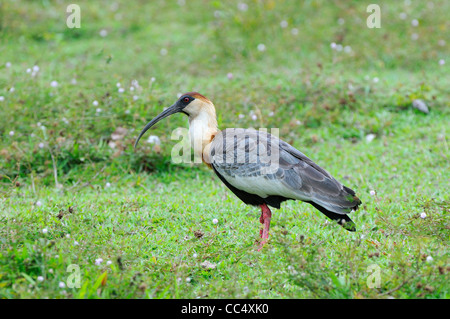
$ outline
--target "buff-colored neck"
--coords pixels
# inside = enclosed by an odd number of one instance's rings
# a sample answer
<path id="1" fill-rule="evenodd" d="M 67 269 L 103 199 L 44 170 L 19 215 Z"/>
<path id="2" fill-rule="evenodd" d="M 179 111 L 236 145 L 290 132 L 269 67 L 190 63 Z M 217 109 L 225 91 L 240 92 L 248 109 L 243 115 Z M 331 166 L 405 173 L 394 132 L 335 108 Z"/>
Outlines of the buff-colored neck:
<path id="1" fill-rule="evenodd" d="M 206 163 L 208 163 L 207 159 L 203 158 L 208 155 L 204 155 L 209 153 L 209 147 L 211 142 L 214 137 L 218 132 L 218 127 L 214 105 L 210 104 L 205 106 L 206 102 L 202 108 L 193 114 L 189 116 L 189 130 L 191 142 L 191 145 L 194 151 L 194 161 L 198 163 L 201 159 Z"/>

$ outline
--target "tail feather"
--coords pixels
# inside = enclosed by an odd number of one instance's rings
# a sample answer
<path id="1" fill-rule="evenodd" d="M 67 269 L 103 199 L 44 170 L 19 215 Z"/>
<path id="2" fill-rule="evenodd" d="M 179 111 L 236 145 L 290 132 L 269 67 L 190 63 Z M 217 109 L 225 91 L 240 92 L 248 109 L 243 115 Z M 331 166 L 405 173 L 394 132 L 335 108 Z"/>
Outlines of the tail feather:
<path id="1" fill-rule="evenodd" d="M 356 224 L 352 221 L 348 215 L 344 214 L 338 214 L 330 211 L 316 203 L 312 202 L 307 202 L 312 205 L 326 216 L 332 220 L 334 220 L 340 225 L 347 230 L 352 232 L 356 231 Z M 355 206 L 355 210 L 357 208 L 359 204 Z"/>

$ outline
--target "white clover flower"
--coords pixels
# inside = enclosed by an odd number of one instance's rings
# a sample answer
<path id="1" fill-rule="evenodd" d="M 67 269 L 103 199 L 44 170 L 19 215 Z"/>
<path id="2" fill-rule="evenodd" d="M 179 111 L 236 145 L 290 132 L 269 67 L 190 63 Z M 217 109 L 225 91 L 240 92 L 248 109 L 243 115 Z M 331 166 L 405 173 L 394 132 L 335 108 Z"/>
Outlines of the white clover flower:
<path id="1" fill-rule="evenodd" d="M 0 96 L 0 101 L 4 101 L 5 97 L 4 99 L 4 96 Z"/>
<path id="2" fill-rule="evenodd" d="M 240 11 L 247 11 L 248 9 L 248 5 L 245 3 L 238 3 L 238 5 L 237 6 Z"/>
<path id="3" fill-rule="evenodd" d="M 98 106 L 99 104 L 97 100 L 95 100 L 91 103 L 95 106 Z"/>
<path id="4" fill-rule="evenodd" d="M 66 238 L 70 238 L 70 234 L 66 234 L 65 238 L 66 236 Z"/>
<path id="5" fill-rule="evenodd" d="M 438 45 L 441 46 L 445 46 L 446 42 L 444 39 L 440 39 L 438 42 Z"/>
<path id="6" fill-rule="evenodd" d="M 217 224 L 218 223 L 218 219 L 214 219 L 212 220 L 213 224 Z"/>
<path id="7" fill-rule="evenodd" d="M 420 218 L 425 219 L 427 216 L 425 212 L 423 212 L 420 214 Z"/>
<path id="8" fill-rule="evenodd" d="M 193 256 L 193 258 L 197 258 L 198 254 L 197 256 L 197 253 L 194 253 Z"/>
<path id="9" fill-rule="evenodd" d="M 230 81 L 233 77 L 233 73 L 229 72 L 228 74 L 227 72 L 227 77 Z"/>
<path id="10" fill-rule="evenodd" d="M 297 28 L 292 28 L 291 30 L 291 34 L 294 35 L 298 35 L 299 31 Z"/>
<path id="11" fill-rule="evenodd" d="M 71 81 L 72 86 L 73 85 L 77 84 L 77 81 L 74 77 Z"/>
<path id="12" fill-rule="evenodd" d="M 106 189 L 107 188 L 111 187 L 111 183 L 107 182 L 105 185 Z"/>
<path id="13" fill-rule="evenodd" d="M 165 56 L 168 54 L 168 50 L 166 48 L 162 48 L 160 51 L 160 55 Z"/>
<path id="14" fill-rule="evenodd" d="M 10 91 L 11 93 L 15 91 L 15 89 L 16 88 L 12 87 L 9 89 L 9 93 Z"/>
<path id="15" fill-rule="evenodd" d="M 244 114 L 240 114 L 237 116 L 241 119 L 242 119 L 246 116 Z"/>
<path id="16" fill-rule="evenodd" d="M 251 117 L 253 121 L 256 121 L 257 119 L 257 115 L 253 114 L 252 113 Z"/>
<path id="17" fill-rule="evenodd" d="M 288 26 L 288 22 L 284 20 L 280 22 L 280 26 L 283 28 L 286 28 Z"/>
<path id="18" fill-rule="evenodd" d="M 411 40 L 416 41 L 419 37 L 420 36 L 416 33 L 413 33 L 411 36 Z"/>
<path id="19" fill-rule="evenodd" d="M 58 284 L 59 288 L 65 288 L 66 286 L 64 282 L 59 282 L 59 286 Z"/>
<path id="20" fill-rule="evenodd" d="M 411 22 L 411 24 L 413 27 L 417 27 L 419 25 L 419 21 L 417 19 L 413 19 Z"/>
<path id="21" fill-rule="evenodd" d="M 132 85 L 129 90 L 132 91 L 136 90 L 135 89 Z"/>
<path id="22" fill-rule="evenodd" d="M 274 112 L 272 111 L 267 115 L 270 117 L 274 116 Z"/>
<path id="23" fill-rule="evenodd" d="M 139 99 L 140 98 L 136 95 L 133 95 L 133 100 L 135 101 Z M 125 111 L 128 115 L 129 111 L 130 110 L 128 110 L 126 111 Z M 127 112 L 128 111 L 128 114 Z"/>
<path id="24" fill-rule="evenodd" d="M 44 281 L 44 277 L 42 276 L 38 276 L 37 279 L 37 281 L 41 282 Z"/>
<path id="25" fill-rule="evenodd" d="M 427 256 L 426 259 L 427 262 L 432 262 L 433 261 L 433 257 L 431 256 Z"/>
<path id="26" fill-rule="evenodd" d="M 440 59 L 439 61 L 439 65 L 441 65 L 441 66 L 445 64 L 445 60 L 444 59 Z"/>
<path id="27" fill-rule="evenodd" d="M 120 87 L 118 90 L 119 93 L 122 93 L 126 90 L 124 88 Z"/>
<path id="28" fill-rule="evenodd" d="M 99 35 L 102 37 L 106 37 L 108 35 L 108 31 L 104 29 L 102 29 L 101 31 L 100 29 Z"/>
<path id="29" fill-rule="evenodd" d="M 39 66 L 35 65 L 32 67 L 32 71 L 36 73 L 39 72 L 40 69 Z"/>
<path id="30" fill-rule="evenodd" d="M 375 190 L 370 190 L 370 194 L 371 196 L 375 196 L 376 194 Z"/>
<path id="31" fill-rule="evenodd" d="M 349 46 L 345 46 L 344 48 L 344 52 L 347 53 L 351 53 L 352 52 L 352 48 Z"/>
<path id="32" fill-rule="evenodd" d="M 405 12 L 401 12 L 399 15 L 399 18 L 403 20 L 405 20 L 407 18 L 407 14 Z"/>
<path id="33" fill-rule="evenodd" d="M 79 245 L 79 242 L 75 240 L 74 243 L 74 245 Z"/>
<path id="34" fill-rule="evenodd" d="M 41 142 L 38 144 L 38 147 L 42 149 L 43 147 L 44 149 L 45 144 Z"/>
<path id="35" fill-rule="evenodd" d="M 111 259 L 110 261 L 109 259 L 106 263 L 106 265 L 111 265 L 112 263 Z"/>
<path id="36" fill-rule="evenodd" d="M 152 135 L 150 135 L 147 140 L 147 143 L 159 145 L 161 144 L 161 142 L 158 136 Z"/>
<path id="37" fill-rule="evenodd" d="M 191 282 L 191 278 L 189 277 L 187 277 L 186 280 L 187 283 L 190 283 Z"/>
<path id="38" fill-rule="evenodd" d="M 14 136 L 15 132 L 14 134 L 14 131 L 10 131 L 9 134 L 10 136 Z"/>
<path id="39" fill-rule="evenodd" d="M 26 71 L 26 73 L 31 73 L 32 72 L 31 68 L 27 68 Z"/>
<path id="40" fill-rule="evenodd" d="M 52 81 L 50 84 L 51 87 L 57 87 L 58 86 L 58 82 L 56 81 Z"/>
<path id="41" fill-rule="evenodd" d="M 378 77 L 374 77 L 373 80 L 374 83 L 378 83 L 379 82 L 379 78 Z"/>
<path id="42" fill-rule="evenodd" d="M 6 68 L 10 68 L 12 64 L 10 63 L 12 62 L 6 62 L 5 66 Z"/>
<path id="43" fill-rule="evenodd" d="M 95 260 L 95 265 L 98 265 L 96 266 L 100 265 L 102 265 L 100 264 L 104 261 L 103 260 L 102 258 L 99 258 Z"/>
<path id="44" fill-rule="evenodd" d="M 338 51 L 339 52 L 343 50 L 343 48 L 342 44 L 336 44 L 336 49 L 335 47 L 336 51 Z"/>
<path id="45" fill-rule="evenodd" d="M 257 47 L 258 51 L 263 52 L 267 49 L 266 48 L 265 44 L 260 43 Z"/>
<path id="46" fill-rule="evenodd" d="M 345 20 L 343 18 L 339 18 L 337 22 L 338 22 L 339 25 L 343 25 L 345 22 Z"/>
<path id="47" fill-rule="evenodd" d="M 36 201 L 35 205 L 39 207 L 42 205 L 41 201 L 37 200 L 39 201 Z"/>
<path id="48" fill-rule="evenodd" d="M 331 49 L 334 49 L 332 50 L 336 49 L 337 45 L 335 42 L 332 42 L 330 45 Z"/>
<path id="49" fill-rule="evenodd" d="M 46 228 L 42 229 L 42 233 L 46 234 L 47 232 L 48 234 L 48 230 L 49 229 Z"/>
<path id="50" fill-rule="evenodd" d="M 96 111 L 96 113 L 101 113 L 102 111 L 102 109 L 101 108 L 97 108 Z"/>
<path id="51" fill-rule="evenodd" d="M 121 83 L 118 82 L 116 85 L 117 88 L 121 87 Z"/>

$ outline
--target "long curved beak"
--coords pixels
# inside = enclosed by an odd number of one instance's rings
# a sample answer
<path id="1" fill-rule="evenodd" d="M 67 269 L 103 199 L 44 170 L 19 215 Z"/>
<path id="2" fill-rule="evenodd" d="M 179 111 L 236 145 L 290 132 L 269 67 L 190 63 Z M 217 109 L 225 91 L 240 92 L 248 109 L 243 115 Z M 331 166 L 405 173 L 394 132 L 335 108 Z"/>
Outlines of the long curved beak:
<path id="1" fill-rule="evenodd" d="M 148 130 L 158 122 L 163 119 L 171 115 L 179 112 L 179 110 L 176 106 L 176 104 L 174 104 L 162 112 L 148 123 L 143 129 L 139 135 L 135 143 L 134 147 L 136 148 L 137 145 L 140 139 L 145 133 Z"/>

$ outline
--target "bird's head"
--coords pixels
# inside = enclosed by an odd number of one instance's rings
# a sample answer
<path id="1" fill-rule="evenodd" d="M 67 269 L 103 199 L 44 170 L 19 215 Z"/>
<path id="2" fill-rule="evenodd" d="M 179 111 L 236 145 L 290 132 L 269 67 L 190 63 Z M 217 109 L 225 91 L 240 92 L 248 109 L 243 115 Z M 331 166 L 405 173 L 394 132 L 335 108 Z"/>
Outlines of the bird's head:
<path id="1" fill-rule="evenodd" d="M 210 100 L 201 94 L 197 92 L 189 92 L 184 94 L 171 106 L 166 109 L 148 123 L 143 129 L 139 135 L 135 143 L 135 147 L 136 147 L 140 139 L 145 133 L 148 130 L 158 122 L 163 119 L 173 114 L 178 113 L 183 113 L 189 116 L 189 118 L 194 118 L 203 112 L 207 112 L 213 116 L 215 121 L 215 110 L 214 106 Z"/>

